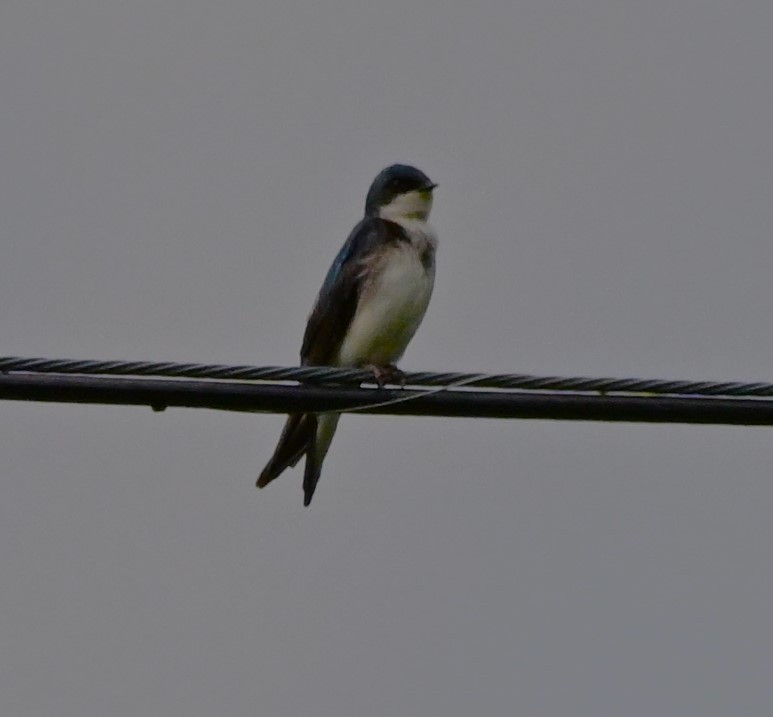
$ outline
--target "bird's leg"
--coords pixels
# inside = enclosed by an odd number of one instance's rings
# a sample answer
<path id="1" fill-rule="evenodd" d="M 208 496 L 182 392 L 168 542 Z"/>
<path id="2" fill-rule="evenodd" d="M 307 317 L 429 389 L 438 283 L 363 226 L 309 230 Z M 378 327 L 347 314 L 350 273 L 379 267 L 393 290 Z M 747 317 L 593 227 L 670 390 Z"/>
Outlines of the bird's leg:
<path id="1" fill-rule="evenodd" d="M 405 382 L 405 374 L 393 364 L 381 365 L 367 364 L 362 369 L 372 372 L 374 378 L 379 388 L 383 388 L 387 384 L 395 384 L 403 386 Z"/>

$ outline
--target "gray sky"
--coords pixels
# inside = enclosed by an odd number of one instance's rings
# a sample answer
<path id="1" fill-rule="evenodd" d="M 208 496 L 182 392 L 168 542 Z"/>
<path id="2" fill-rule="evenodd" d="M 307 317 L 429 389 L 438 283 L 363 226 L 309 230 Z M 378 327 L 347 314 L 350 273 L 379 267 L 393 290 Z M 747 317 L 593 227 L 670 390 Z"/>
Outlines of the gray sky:
<path id="1" fill-rule="evenodd" d="M 382 167 L 396 161 L 416 164 L 439 183 L 433 218 L 440 237 L 436 291 L 428 315 L 401 365 L 409 369 L 773 380 L 771 141 L 773 4 L 766 0 L 605 0 L 446 2 L 119 0 L 5 0 L 0 11 L 0 354 L 12 355 L 270 364 L 295 364 L 307 313 L 333 255 L 360 215 L 369 182 Z M 260 493 L 253 485 L 281 430 L 282 417 L 185 410 L 40 405 L 0 403 L 0 714 L 22 716 L 243 715 L 342 717 L 365 715 L 768 716 L 773 702 L 773 519 L 773 434 L 767 429 L 350 416 L 341 422 L 312 507 L 304 510 L 298 469 Z"/>

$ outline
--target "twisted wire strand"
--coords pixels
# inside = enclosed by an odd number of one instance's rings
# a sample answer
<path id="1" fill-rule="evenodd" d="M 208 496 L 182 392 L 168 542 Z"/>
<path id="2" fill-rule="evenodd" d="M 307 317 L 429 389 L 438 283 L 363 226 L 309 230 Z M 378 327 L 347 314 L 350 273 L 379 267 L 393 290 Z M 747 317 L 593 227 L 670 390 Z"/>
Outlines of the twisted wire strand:
<path id="1" fill-rule="evenodd" d="M 11 373 L 15 372 L 109 376 L 130 376 L 224 380 L 284 382 L 292 381 L 319 384 L 373 383 L 373 375 L 366 370 L 315 366 L 288 367 L 235 365 L 215 365 L 187 363 L 134 361 L 110 361 L 9 357 L 0 357 L 0 372 Z M 596 392 L 606 394 L 643 394 L 736 397 L 773 397 L 773 384 L 761 382 L 724 382 L 630 378 L 556 377 L 521 374 L 487 374 L 444 372 L 406 372 L 404 385 L 416 387 L 444 387 L 450 390 L 462 391 L 467 388 L 564 392 Z"/>

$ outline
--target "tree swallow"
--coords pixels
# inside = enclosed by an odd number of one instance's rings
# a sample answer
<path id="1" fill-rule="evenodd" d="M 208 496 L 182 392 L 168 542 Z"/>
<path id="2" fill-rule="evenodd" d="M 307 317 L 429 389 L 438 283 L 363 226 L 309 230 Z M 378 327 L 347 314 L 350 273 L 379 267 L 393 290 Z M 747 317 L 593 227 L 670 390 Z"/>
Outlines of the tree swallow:
<path id="1" fill-rule="evenodd" d="M 396 164 L 384 169 L 374 180 L 367 194 L 364 217 L 354 228 L 330 267 L 309 317 L 300 354 L 302 365 L 322 365 L 366 368 L 372 371 L 379 387 L 402 376 L 395 366 L 424 317 L 434 284 L 437 237 L 427 221 L 432 204 L 434 184 L 426 175 L 414 167 Z M 334 435 L 340 413 L 290 414 L 274 453 L 258 479 L 257 486 L 262 488 L 306 456 L 303 485 L 305 506 L 310 505 L 321 471 L 321 467 Z"/>

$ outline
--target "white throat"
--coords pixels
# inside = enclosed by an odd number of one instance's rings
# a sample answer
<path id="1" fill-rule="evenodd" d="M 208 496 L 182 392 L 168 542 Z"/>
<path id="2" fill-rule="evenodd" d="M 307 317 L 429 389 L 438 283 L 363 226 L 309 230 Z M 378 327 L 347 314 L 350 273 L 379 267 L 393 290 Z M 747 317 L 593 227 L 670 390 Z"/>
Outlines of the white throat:
<path id="1" fill-rule="evenodd" d="M 380 218 L 404 225 L 408 223 L 423 222 L 427 221 L 432 205 L 432 192 L 417 190 L 398 195 L 388 204 L 380 208 L 378 214 Z"/>

